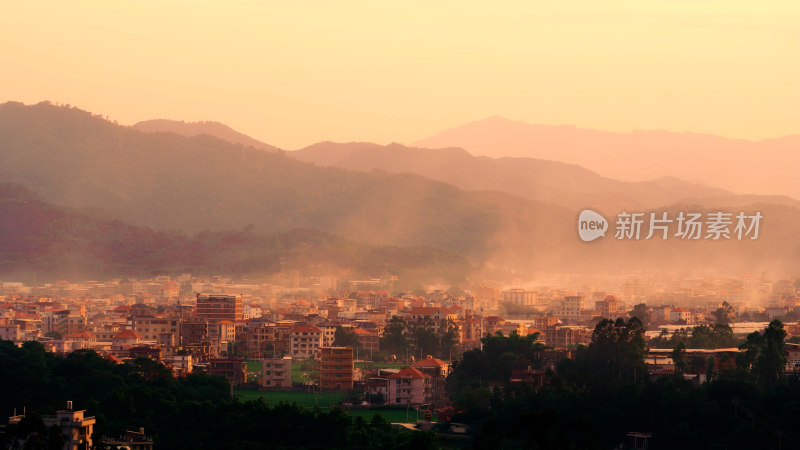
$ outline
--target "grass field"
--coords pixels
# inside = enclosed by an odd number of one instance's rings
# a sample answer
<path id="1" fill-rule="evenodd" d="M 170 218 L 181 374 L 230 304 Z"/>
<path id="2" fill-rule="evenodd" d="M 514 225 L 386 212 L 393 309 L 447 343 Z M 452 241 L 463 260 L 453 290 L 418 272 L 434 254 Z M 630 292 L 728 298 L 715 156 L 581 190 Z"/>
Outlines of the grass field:
<path id="1" fill-rule="evenodd" d="M 276 405 L 281 402 L 295 403 L 299 406 L 304 407 L 312 407 L 317 406 L 327 408 L 339 404 L 344 398 L 344 393 L 322 393 L 316 394 L 303 391 L 269 391 L 247 390 L 235 390 L 234 393 L 244 401 L 253 400 L 260 398 L 271 405 Z"/>
<path id="2" fill-rule="evenodd" d="M 246 363 L 248 372 L 253 372 L 260 373 L 262 366 L 262 362 L 257 360 L 247 360 Z"/>
<path id="3" fill-rule="evenodd" d="M 281 402 L 295 403 L 301 407 L 310 408 L 317 406 L 323 409 L 327 409 L 340 403 L 344 400 L 344 393 L 322 393 L 316 394 L 303 391 L 269 391 L 247 390 L 235 390 L 234 394 L 244 401 L 254 400 L 261 398 L 271 405 L 276 405 Z M 418 419 L 422 419 L 422 412 L 417 412 L 413 408 L 408 410 L 408 415 L 405 408 L 370 407 L 362 409 L 349 409 L 344 411 L 353 416 L 360 416 L 369 421 L 378 411 L 387 420 L 391 422 L 406 422 L 408 417 L 408 421 L 413 423 Z M 435 415 L 432 421 L 436 421 Z"/>
<path id="4" fill-rule="evenodd" d="M 353 416 L 361 416 L 367 421 L 371 420 L 376 413 L 380 413 L 385 419 L 392 423 L 405 422 L 415 423 L 417 419 L 423 419 L 423 412 L 418 412 L 412 408 L 408 410 L 408 415 L 405 409 L 384 408 L 376 407 L 377 408 L 361 409 L 356 409 L 346 410 L 347 413 Z M 434 414 L 432 421 L 438 420 Z"/>

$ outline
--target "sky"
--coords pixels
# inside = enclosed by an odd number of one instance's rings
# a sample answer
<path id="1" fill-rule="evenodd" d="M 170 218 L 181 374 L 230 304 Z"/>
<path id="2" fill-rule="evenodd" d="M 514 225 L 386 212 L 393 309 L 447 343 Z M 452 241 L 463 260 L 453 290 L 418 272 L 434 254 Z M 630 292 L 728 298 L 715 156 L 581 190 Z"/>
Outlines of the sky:
<path id="1" fill-rule="evenodd" d="M 693 0 L 631 1 L 399 1 L 194 1 L 41 1 L 5 2 L 0 9 L 0 101 L 40 102 L 44 100 L 76 106 L 127 125 L 154 118 L 219 121 L 257 139 L 285 149 L 296 149 L 323 140 L 409 143 L 457 125 L 497 115 L 531 123 L 564 124 L 614 131 L 645 129 L 701 132 L 754 140 L 800 133 L 800 2 L 790 1 Z"/>

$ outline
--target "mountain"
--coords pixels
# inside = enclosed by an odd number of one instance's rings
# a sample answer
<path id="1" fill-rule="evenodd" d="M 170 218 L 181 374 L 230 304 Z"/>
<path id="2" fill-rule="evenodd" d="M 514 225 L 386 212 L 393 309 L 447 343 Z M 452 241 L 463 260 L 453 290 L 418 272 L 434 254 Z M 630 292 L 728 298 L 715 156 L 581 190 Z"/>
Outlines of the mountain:
<path id="1" fill-rule="evenodd" d="M 580 165 L 607 177 L 628 181 L 643 181 L 666 176 L 689 180 L 743 194 L 786 195 L 800 200 L 800 186 L 794 174 L 800 162 L 797 151 L 800 146 L 800 135 L 754 142 L 704 134 L 661 131 L 636 131 L 629 133 L 617 133 L 566 126 L 535 125 L 498 117 L 493 117 L 453 128 L 415 142 L 415 146 L 433 148 L 460 147 L 473 154 L 495 157 L 529 157 Z"/>
<path id="2" fill-rule="evenodd" d="M 546 226 L 544 222 L 556 217 L 570 217 L 571 211 L 544 204 L 535 204 L 503 193 L 468 193 L 450 185 L 410 174 L 364 173 L 309 165 L 279 152 L 270 152 L 234 145 L 206 135 L 185 137 L 170 133 L 145 133 L 110 123 L 99 116 L 74 108 L 58 107 L 45 103 L 29 106 L 16 103 L 0 104 L 0 179 L 23 185 L 58 206 L 100 209 L 105 217 L 119 219 L 134 225 L 189 232 L 240 229 L 252 224 L 259 232 L 277 232 L 300 228 L 314 228 L 374 245 L 435 246 L 469 257 L 484 258 L 491 238 L 504 231 L 511 217 L 503 211 L 533 209 L 539 213 L 529 215 L 524 226 L 531 230 Z"/>
<path id="3" fill-rule="evenodd" d="M 288 154 L 301 160 L 323 166 L 329 166 L 362 171 L 382 170 L 397 173 L 413 173 L 450 184 L 469 191 L 499 191 L 530 199 L 575 209 L 589 206 L 600 208 L 635 208 L 644 209 L 668 205 L 684 201 L 708 198 L 726 198 L 732 195 L 730 192 L 672 178 L 665 178 L 644 182 L 622 182 L 601 176 L 578 165 L 530 158 L 504 158 L 476 157 L 459 148 L 424 149 L 394 144 L 384 146 L 368 143 L 344 143 L 322 142 Z M 793 202 L 793 206 L 800 206 L 800 202 Z"/>
<path id="4" fill-rule="evenodd" d="M 200 261 L 208 261 L 208 255 L 227 255 L 228 248 L 241 249 L 248 255 L 243 264 L 256 259 L 264 244 L 246 237 L 244 229 L 258 236 L 282 235 L 296 229 L 315 229 L 370 248 L 423 248 L 440 250 L 442 256 L 411 251 L 403 253 L 406 264 L 422 273 L 448 272 L 448 261 L 462 257 L 481 270 L 513 276 L 535 273 L 616 273 L 633 270 L 688 271 L 710 267 L 722 272 L 773 270 L 777 272 L 800 270 L 800 245 L 796 233 L 800 210 L 790 205 L 760 201 L 736 206 L 734 210 L 764 211 L 763 235 L 756 241 L 617 241 L 610 237 L 586 244 L 576 237 L 577 208 L 558 205 L 558 199 L 540 201 L 495 190 L 469 191 L 415 174 L 376 170 L 369 172 L 317 166 L 297 160 L 282 152 L 269 152 L 229 143 L 207 135 L 186 137 L 171 133 L 146 133 L 111 123 L 98 116 L 75 108 L 7 103 L 0 105 L 0 180 L 24 186 L 49 204 L 108 223 L 115 219 L 140 229 L 152 228 L 154 233 L 177 233 L 176 240 L 207 236 L 214 244 L 200 254 L 186 246 L 164 242 L 154 247 L 193 255 Z M 688 200 L 668 207 L 708 213 L 718 206 Z M 136 233 L 109 232 L 108 244 L 137 241 Z M 618 209 L 597 209 L 613 222 Z M 137 251 L 135 246 L 108 251 L 125 255 Z M 565 175 L 558 175 L 551 185 L 561 179 L 566 188 L 573 182 Z M 666 179 L 654 183 L 668 186 L 676 181 Z M 11 230 L 27 226 L 23 221 L 6 229 Z M 154 249 L 150 258 L 159 258 L 163 251 Z M 365 263 L 376 265 L 383 258 L 376 257 Z M 540 178 L 546 178 L 549 169 L 544 165 Z M 587 178 L 582 168 L 571 168 Z"/>
<path id="5" fill-rule="evenodd" d="M 414 287 L 436 280 L 448 283 L 462 283 L 472 268 L 462 257 L 439 249 L 416 247 L 376 247 L 358 244 L 315 230 L 297 229 L 282 233 L 258 233 L 251 229 L 221 232 L 203 232 L 191 237 L 179 232 L 159 231 L 144 227 L 136 227 L 117 221 L 99 220 L 82 212 L 62 208 L 43 202 L 27 189 L 14 184 L 0 183 L 0 275 L 25 279 L 47 276 L 83 278 L 151 275 L 189 272 L 201 275 L 227 274 L 234 275 L 262 275 L 280 272 L 282 264 L 291 270 L 300 269 L 306 274 L 323 274 L 347 272 L 378 277 L 385 271 L 400 276 L 399 284 Z"/>
<path id="6" fill-rule="evenodd" d="M 255 148 L 266 151 L 279 151 L 280 149 L 252 138 L 229 127 L 221 123 L 212 121 L 191 122 L 187 122 L 163 119 L 155 119 L 153 120 L 141 121 L 131 126 L 136 130 L 148 133 L 167 132 L 189 137 L 198 136 L 203 134 L 214 137 L 227 142 Z"/>

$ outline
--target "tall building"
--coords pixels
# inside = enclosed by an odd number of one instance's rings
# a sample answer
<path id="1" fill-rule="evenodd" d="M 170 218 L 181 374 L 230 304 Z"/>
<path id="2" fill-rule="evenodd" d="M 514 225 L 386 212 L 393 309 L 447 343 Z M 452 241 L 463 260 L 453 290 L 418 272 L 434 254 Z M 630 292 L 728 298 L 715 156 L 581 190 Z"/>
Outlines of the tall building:
<path id="1" fill-rule="evenodd" d="M 585 308 L 585 301 L 583 296 L 565 296 L 561 304 L 561 307 L 559 311 L 559 316 L 564 319 L 571 319 L 576 320 L 581 318 L 582 312 Z"/>
<path id="2" fill-rule="evenodd" d="M 502 301 L 505 303 L 509 303 L 522 306 L 532 306 L 536 305 L 537 293 L 533 291 L 526 291 L 523 289 L 511 289 L 502 292 Z"/>
<path id="3" fill-rule="evenodd" d="M 352 389 L 353 385 L 353 349 L 350 347 L 324 347 L 320 349 L 319 371 L 320 381 L 320 389 L 323 391 L 332 391 Z"/>
<path id="4" fill-rule="evenodd" d="M 209 323 L 216 323 L 222 320 L 228 320 L 234 322 L 243 320 L 244 316 L 243 311 L 243 301 L 241 295 L 219 294 L 197 294 L 196 314 L 201 318 L 208 320 Z"/>

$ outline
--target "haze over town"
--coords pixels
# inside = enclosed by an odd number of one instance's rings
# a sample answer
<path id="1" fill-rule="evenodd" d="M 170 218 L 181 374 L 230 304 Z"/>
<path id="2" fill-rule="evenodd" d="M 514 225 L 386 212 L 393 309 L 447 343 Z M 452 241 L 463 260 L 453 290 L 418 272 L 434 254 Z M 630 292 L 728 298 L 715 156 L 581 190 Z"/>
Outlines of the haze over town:
<path id="1" fill-rule="evenodd" d="M 792 448 L 800 445 L 795 423 L 800 403 L 800 112 L 799 5 L 794 1 L 577 2 L 335 3 L 212 2 L 58 3 L 4 5 L 0 20 L 0 330 L 0 448 L 8 448 L 566 448 Z"/>

